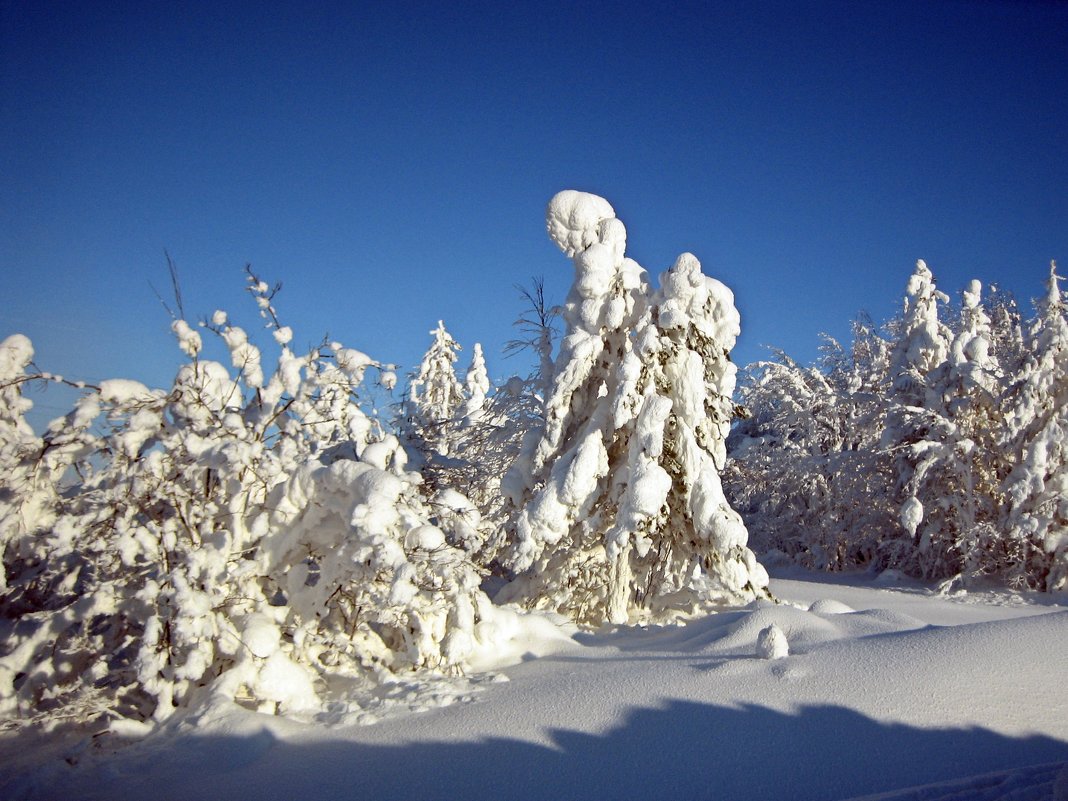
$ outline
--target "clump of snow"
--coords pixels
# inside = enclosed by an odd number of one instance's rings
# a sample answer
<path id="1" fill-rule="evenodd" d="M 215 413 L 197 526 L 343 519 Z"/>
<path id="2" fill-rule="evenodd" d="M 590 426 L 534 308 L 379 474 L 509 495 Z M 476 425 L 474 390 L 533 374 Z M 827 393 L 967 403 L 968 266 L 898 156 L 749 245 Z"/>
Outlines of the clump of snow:
<path id="1" fill-rule="evenodd" d="M 244 622 L 241 639 L 243 643 L 254 656 L 266 659 L 278 651 L 281 644 L 282 635 L 276 622 L 266 615 L 260 613 L 251 615 Z"/>
<path id="2" fill-rule="evenodd" d="M 588 248 L 598 240 L 603 223 L 616 217 L 615 212 L 609 203 L 604 199 L 595 195 L 574 190 L 564 190 L 554 196 L 549 205 L 547 215 L 547 227 L 550 238 L 568 257 L 572 257 Z"/>
<path id="3" fill-rule="evenodd" d="M 769 660 L 786 658 L 789 654 L 789 646 L 786 636 L 778 626 L 773 624 L 761 630 L 758 636 L 756 646 L 756 653 L 759 658 Z"/>
<path id="4" fill-rule="evenodd" d="M 433 525 L 423 525 L 411 530 L 406 536 L 405 541 L 406 548 L 410 550 L 434 551 L 445 547 L 445 536 L 441 529 Z"/>
<path id="5" fill-rule="evenodd" d="M 0 427 L 10 427 L 9 435 L 18 439 L 31 436 L 32 432 L 24 417 L 33 407 L 32 401 L 24 396 L 18 382 L 33 359 L 34 349 L 29 338 L 20 334 L 14 334 L 5 338 L 0 344 L 0 416 Z M 15 441 L 7 442 L 10 447 L 14 447 Z M 14 460 L 13 454 L 7 458 Z"/>
<path id="6" fill-rule="evenodd" d="M 172 325 L 172 330 L 178 338 L 180 348 L 190 357 L 196 357 L 202 349 L 202 340 L 199 333 L 190 327 L 186 321 L 178 319 L 174 321 Z"/>
<path id="7" fill-rule="evenodd" d="M 901 507 L 899 518 L 902 526 L 910 537 L 914 537 L 920 524 L 923 519 L 924 509 L 922 503 L 914 496 L 910 496 Z"/>
<path id="8" fill-rule="evenodd" d="M 19 375 L 32 361 L 34 352 L 32 344 L 29 338 L 21 334 L 11 334 L 0 343 L 0 381 L 8 381 Z"/>
<path id="9" fill-rule="evenodd" d="M 314 674 L 307 666 L 297 663 L 280 651 L 274 651 L 265 661 L 257 676 L 254 688 L 258 696 L 269 701 L 276 702 L 282 712 L 299 712 L 320 709 L 321 700 L 314 686 Z"/>
<path id="10" fill-rule="evenodd" d="M 494 605 L 485 609 L 476 630 L 476 636 L 466 663 L 476 672 L 497 671 L 530 659 L 542 657 L 577 647 L 573 638 L 577 630 L 574 625 L 562 617 L 523 610 L 517 607 L 508 605 Z"/>

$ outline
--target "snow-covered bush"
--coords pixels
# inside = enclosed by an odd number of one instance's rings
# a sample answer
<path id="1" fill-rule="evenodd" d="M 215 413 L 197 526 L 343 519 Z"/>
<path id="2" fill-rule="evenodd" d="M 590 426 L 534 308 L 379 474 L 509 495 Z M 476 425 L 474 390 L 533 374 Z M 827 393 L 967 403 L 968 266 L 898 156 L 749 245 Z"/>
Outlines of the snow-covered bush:
<path id="1" fill-rule="evenodd" d="M 201 700 L 220 696 L 283 712 L 311 709 L 335 674 L 374 679 L 395 670 L 460 668 L 474 639 L 478 609 L 489 602 L 478 588 L 479 576 L 463 552 L 448 545 L 418 491 L 420 476 L 406 471 L 404 450 L 361 409 L 357 392 L 374 360 L 334 342 L 298 356 L 288 348 L 293 334 L 276 320 L 270 288 L 250 273 L 250 289 L 280 349 L 275 372 L 265 376 L 260 349 L 220 311 L 204 326 L 225 344 L 232 367 L 204 358 L 202 334 L 182 319 L 172 327 L 189 361 L 180 368 L 171 391 L 150 390 L 134 381 L 110 380 L 87 392 L 68 416 L 55 421 L 38 441 L 18 422 L 25 405 L 17 385 L 33 351 L 23 337 L 4 341 L 0 433 L 5 459 L 31 477 L 3 489 L 5 587 L 0 595 L 5 635 L 0 647 L 0 715 L 25 719 L 116 717 L 158 721 Z"/>
<path id="2" fill-rule="evenodd" d="M 545 408 L 545 422 L 505 478 L 504 490 L 513 507 L 507 563 L 518 575 L 504 597 L 521 598 L 530 606 L 558 610 L 581 622 L 624 622 L 633 617 L 674 610 L 691 611 L 707 603 L 740 601 L 764 593 L 768 578 L 746 545 L 746 529 L 723 496 L 718 473 L 725 459 L 723 443 L 730 423 L 735 370 L 728 357 L 739 330 L 732 294 L 719 282 L 702 275 L 697 258 L 685 253 L 661 277 L 659 291 L 650 287 L 646 271 L 625 255 L 626 231 L 605 199 L 571 190 L 557 194 L 547 207 L 549 236 L 575 263 L 575 280 L 563 309 L 564 334 Z"/>
<path id="3" fill-rule="evenodd" d="M 854 325 L 854 342 L 849 352 L 828 338 L 820 367 L 802 367 L 781 352 L 775 360 L 749 366 L 739 392 L 749 414 L 737 423 L 728 440 L 730 458 L 723 476 L 730 498 L 745 520 L 758 554 L 776 550 L 811 568 L 834 570 L 895 560 L 886 534 L 897 532 L 896 511 L 892 502 L 894 480 L 890 462 L 879 446 L 884 411 L 881 400 L 888 356 L 888 345 L 875 334 L 869 322 L 861 319 Z"/>
<path id="4" fill-rule="evenodd" d="M 480 564 L 488 564 L 492 558 L 488 544 L 495 541 L 493 521 L 483 516 L 483 511 L 498 506 L 500 466 L 494 457 L 500 450 L 493 436 L 497 417 L 487 412 L 493 404 L 489 393 L 491 388 L 482 347 L 476 342 L 463 385 L 457 378 L 454 367 L 460 347 L 439 320 L 438 328 L 430 332 L 433 340 L 409 386 L 408 397 L 397 425 L 405 446 L 415 458 L 415 467 L 422 477 L 422 492 L 432 511 L 434 521 L 444 529 L 449 543 L 462 549 Z"/>
<path id="5" fill-rule="evenodd" d="M 554 325 L 560 309 L 546 304 L 543 282 L 535 280 L 531 288 L 517 287 L 527 304 L 515 323 L 520 335 L 506 344 L 506 356 L 531 349 L 539 360 L 532 374 L 524 378 L 513 376 L 495 389 L 491 385 L 481 345 L 475 342 L 461 393 L 456 394 L 457 384 L 453 367 L 459 346 L 440 326 L 413 382 L 404 416 L 398 422 L 404 441 L 417 457 L 425 494 L 437 521 L 446 531 L 449 542 L 463 548 L 479 566 L 496 575 L 504 572 L 500 562 L 509 510 L 500 482 L 522 452 L 523 444 L 543 425 L 546 390 L 552 382 L 552 345 L 558 334 Z M 424 387 L 436 385 L 448 390 L 435 395 L 460 398 L 447 417 L 444 408 L 431 412 L 423 407 L 429 395 Z"/>

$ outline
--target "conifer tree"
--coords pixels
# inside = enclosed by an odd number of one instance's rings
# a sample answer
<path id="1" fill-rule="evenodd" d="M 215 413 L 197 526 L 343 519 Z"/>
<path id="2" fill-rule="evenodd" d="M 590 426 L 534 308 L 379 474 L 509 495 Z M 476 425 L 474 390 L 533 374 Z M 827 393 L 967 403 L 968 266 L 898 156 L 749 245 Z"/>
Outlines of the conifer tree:
<path id="1" fill-rule="evenodd" d="M 418 434 L 428 443 L 435 443 L 442 438 L 433 430 L 451 420 L 464 399 L 464 391 L 455 373 L 454 365 L 457 360 L 460 347 L 445 328 L 443 322 L 439 321 L 437 328 L 431 331 L 433 341 L 423 358 L 416 376 L 410 383 L 409 394 L 409 413 Z"/>
<path id="2" fill-rule="evenodd" d="M 738 332 L 738 318 L 729 289 L 702 274 L 696 257 L 684 253 L 662 277 L 660 291 L 651 290 L 646 272 L 625 254 L 626 230 L 603 198 L 569 190 L 556 195 L 547 208 L 550 238 L 575 262 L 575 280 L 561 314 L 566 328 L 555 367 L 542 432 L 506 478 L 505 487 L 515 510 L 511 524 L 510 566 L 520 575 L 506 596 L 522 598 L 528 605 L 560 611 L 582 622 L 624 622 L 632 618 L 674 610 L 691 611 L 705 603 L 741 601 L 766 592 L 767 576 L 746 546 L 746 528 L 724 498 L 718 473 L 725 459 L 724 441 L 733 410 L 730 398 L 736 375 L 728 356 Z"/>
<path id="3" fill-rule="evenodd" d="M 472 352 L 472 360 L 465 377 L 466 400 L 463 409 L 463 416 L 468 424 L 476 421 L 480 418 L 485 406 L 490 388 L 490 383 L 483 351 L 480 343 L 475 343 Z"/>
<path id="4" fill-rule="evenodd" d="M 948 297 L 936 288 L 932 274 L 923 260 L 919 260 L 907 286 L 902 317 L 890 362 L 890 384 L 881 446 L 891 455 L 894 472 L 898 479 L 898 503 L 901 508 L 901 524 L 904 532 L 912 537 L 916 548 L 914 553 L 921 563 L 920 570 L 926 577 L 938 571 L 939 554 L 931 545 L 931 537 L 938 534 L 938 527 L 930 522 L 930 510 L 924 505 L 926 474 L 944 452 L 939 446 L 949 436 L 939 384 L 943 380 L 953 334 L 940 318 L 940 304 L 948 303 Z"/>

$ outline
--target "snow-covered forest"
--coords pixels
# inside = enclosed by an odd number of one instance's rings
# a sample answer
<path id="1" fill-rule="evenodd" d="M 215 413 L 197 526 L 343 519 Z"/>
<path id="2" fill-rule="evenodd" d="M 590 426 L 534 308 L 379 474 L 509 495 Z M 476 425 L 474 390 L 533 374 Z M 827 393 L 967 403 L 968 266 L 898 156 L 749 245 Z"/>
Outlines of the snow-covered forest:
<path id="1" fill-rule="evenodd" d="M 6 731 L 40 731 L 63 723 L 134 737 L 227 709 L 332 724 L 368 722 L 369 702 L 404 680 L 442 687 L 566 633 L 711 620 L 728 610 L 779 608 L 764 565 L 878 573 L 941 581 L 944 593 L 977 587 L 1062 592 L 1068 584 L 1068 318 L 1055 265 L 1033 310 L 974 280 L 953 304 L 922 261 L 907 281 L 901 315 L 882 326 L 861 317 L 849 345 L 828 340 L 820 364 L 801 366 L 784 353 L 739 372 L 729 356 L 741 326 L 732 293 L 687 252 L 655 278 L 626 254 L 627 232 L 607 200 L 564 190 L 547 207 L 547 233 L 575 267 L 572 290 L 558 306 L 537 287 L 528 292 L 514 347 L 533 349 L 535 370 L 493 385 L 479 344 L 463 369 L 460 346 L 439 321 L 422 363 L 410 373 L 335 341 L 299 353 L 285 321 L 284 295 L 249 269 L 248 288 L 265 333 L 243 330 L 221 309 L 197 321 L 175 297 L 173 335 L 186 360 L 168 389 L 119 378 L 82 386 L 75 407 L 39 433 L 27 424 L 31 386 L 67 380 L 36 364 L 30 340 L 14 333 L 0 343 L 0 712 Z M 788 656 L 793 635 L 816 636 L 792 618 L 760 613 L 754 653 L 773 660 Z M 870 619 L 866 633 L 891 630 Z"/>
<path id="2" fill-rule="evenodd" d="M 855 322 L 853 343 L 846 345 L 827 339 L 821 363 L 806 368 L 780 352 L 775 360 L 749 366 L 739 394 L 746 411 L 729 438 L 731 458 L 725 475 L 730 494 L 760 552 L 818 569 L 897 568 L 912 576 L 964 584 L 988 576 L 1009 587 L 1057 591 L 1068 587 L 1068 316 L 1055 263 L 1029 317 L 1012 297 L 972 280 L 955 304 L 936 286 L 931 270 L 921 260 L 908 280 L 901 314 L 881 328 L 862 316 Z"/>

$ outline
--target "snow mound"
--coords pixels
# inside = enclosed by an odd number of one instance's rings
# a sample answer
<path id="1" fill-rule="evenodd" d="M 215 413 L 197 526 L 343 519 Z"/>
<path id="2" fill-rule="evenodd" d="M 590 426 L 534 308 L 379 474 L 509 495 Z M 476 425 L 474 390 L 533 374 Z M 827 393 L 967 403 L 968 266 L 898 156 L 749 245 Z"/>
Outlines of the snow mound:
<path id="1" fill-rule="evenodd" d="M 710 645 L 708 652 L 724 655 L 751 654 L 755 643 L 760 640 L 762 632 L 770 627 L 776 627 L 790 644 L 790 650 L 795 653 L 802 653 L 822 644 L 841 640 L 852 639 L 923 628 L 923 622 L 906 614 L 878 609 L 856 612 L 844 612 L 845 604 L 829 603 L 830 610 L 810 611 L 787 605 L 761 605 L 730 625 L 728 632 Z"/>
<path id="2" fill-rule="evenodd" d="M 776 625 L 772 624 L 759 632 L 757 643 L 757 657 L 770 660 L 786 658 L 789 654 L 789 646 L 785 635 Z"/>
<path id="3" fill-rule="evenodd" d="M 531 658 L 541 657 L 577 646 L 572 637 L 578 628 L 560 616 L 547 613 L 527 612 L 515 606 L 489 606 L 483 610 L 473 651 L 468 657 L 467 662 L 471 670 L 477 672 L 495 671 Z"/>
<path id="4" fill-rule="evenodd" d="M 832 599 L 821 599 L 812 603 L 809 607 L 809 611 L 816 614 L 828 615 L 829 614 L 846 614 L 856 611 L 847 605 L 839 601 Z"/>

